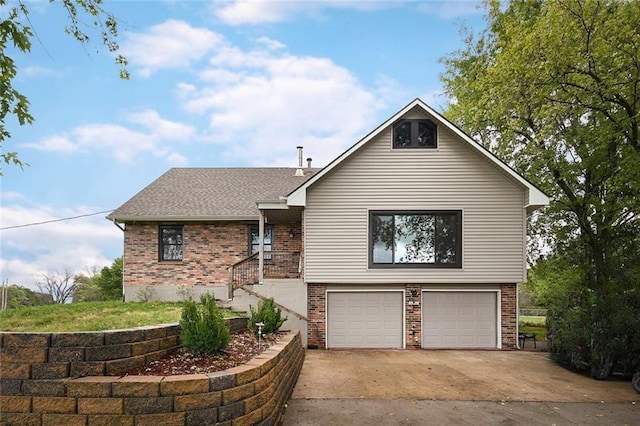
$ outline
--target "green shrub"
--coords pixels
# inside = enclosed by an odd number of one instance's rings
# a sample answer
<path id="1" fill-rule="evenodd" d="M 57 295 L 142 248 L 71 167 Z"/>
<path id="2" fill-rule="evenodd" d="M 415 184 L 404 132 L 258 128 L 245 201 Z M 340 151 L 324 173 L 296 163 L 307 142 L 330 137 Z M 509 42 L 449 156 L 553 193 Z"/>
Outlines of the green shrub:
<path id="1" fill-rule="evenodd" d="M 229 327 L 224 320 L 222 311 L 217 306 L 214 296 L 208 293 L 201 295 L 199 305 L 190 298 L 184 302 L 180 324 L 181 326 L 181 339 L 183 347 L 192 352 L 197 353 L 211 353 L 218 352 L 226 348 L 231 339 Z"/>
<path id="2" fill-rule="evenodd" d="M 258 304 L 257 309 L 250 305 L 250 309 L 251 315 L 249 321 L 249 327 L 257 334 L 258 330 L 256 324 L 259 323 L 263 323 L 262 332 L 264 334 L 270 333 L 278 330 L 287 319 L 287 317 L 282 317 L 281 309 L 276 306 L 273 297 L 265 300 L 261 300 Z"/>

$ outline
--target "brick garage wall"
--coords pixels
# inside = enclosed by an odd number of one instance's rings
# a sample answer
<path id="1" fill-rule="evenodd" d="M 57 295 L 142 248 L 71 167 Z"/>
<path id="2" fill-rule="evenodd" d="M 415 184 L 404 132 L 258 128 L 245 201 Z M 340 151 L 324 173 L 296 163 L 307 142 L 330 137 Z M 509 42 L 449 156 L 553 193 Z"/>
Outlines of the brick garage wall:
<path id="1" fill-rule="evenodd" d="M 501 320 L 502 342 L 502 349 L 516 349 L 517 345 L 517 302 L 516 298 L 517 290 L 517 284 L 501 284 Z"/>
<path id="2" fill-rule="evenodd" d="M 422 286 L 418 284 L 410 284 L 405 286 L 405 307 L 406 329 L 406 348 L 411 349 L 421 349 L 422 323 Z"/>
<path id="3" fill-rule="evenodd" d="M 308 306 L 307 315 L 309 319 L 307 336 L 309 349 L 324 349 L 326 345 L 326 285 L 309 283 L 307 287 L 308 295 Z M 422 296 L 420 284 L 406 284 L 405 289 L 405 328 L 406 348 L 411 349 L 420 349 L 422 332 Z M 516 298 L 517 284 L 501 284 L 501 313 L 502 349 L 515 349 L 517 342 L 517 313 Z M 412 290 L 416 290 L 416 296 L 412 295 Z"/>
<path id="4" fill-rule="evenodd" d="M 124 236 L 124 286 L 131 286 L 203 286 L 226 286 L 228 282 L 228 267 L 248 256 L 249 232 L 250 225 L 257 225 L 257 222 L 188 222 L 183 224 L 183 261 L 159 261 L 158 229 L 159 223 L 148 222 L 144 223 L 127 224 Z M 301 223 L 277 224 L 274 228 L 274 250 L 300 251 L 302 247 L 301 238 Z M 289 237 L 290 230 L 294 230 L 294 238 Z M 167 225 L 180 223 L 161 223 Z"/>
<path id="5" fill-rule="evenodd" d="M 310 349 L 324 349 L 326 345 L 326 285 L 322 284 L 315 284 L 307 283 L 307 316 L 309 320 L 307 330 L 307 344 Z"/>
<path id="6" fill-rule="evenodd" d="M 177 376 L 90 376 L 78 378 L 50 379 L 6 379 L 3 372 L 0 399 L 0 424 L 43 425 L 195 425 L 231 424 L 238 425 L 272 425 L 277 423 L 286 401 L 291 394 L 304 360 L 304 354 L 299 331 L 294 331 L 248 363 L 222 372 Z M 43 342 L 41 338 L 32 338 L 30 349 L 41 349 Z M 33 359 L 42 360 L 43 351 L 34 350 L 28 353 Z"/>

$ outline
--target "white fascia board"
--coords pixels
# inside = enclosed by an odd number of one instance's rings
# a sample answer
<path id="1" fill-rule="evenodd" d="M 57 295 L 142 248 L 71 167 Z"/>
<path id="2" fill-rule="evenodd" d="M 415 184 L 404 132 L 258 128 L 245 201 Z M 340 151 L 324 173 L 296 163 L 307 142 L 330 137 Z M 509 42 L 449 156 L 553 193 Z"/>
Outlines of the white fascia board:
<path id="1" fill-rule="evenodd" d="M 287 197 L 287 204 L 290 206 L 302 206 L 302 207 L 306 206 L 306 186 L 303 188 L 301 187 L 297 189 Z"/>
<path id="2" fill-rule="evenodd" d="M 266 201 L 261 201 L 255 202 L 259 210 L 285 210 L 289 209 L 286 198 L 280 200 L 272 201 L 264 200 Z"/>

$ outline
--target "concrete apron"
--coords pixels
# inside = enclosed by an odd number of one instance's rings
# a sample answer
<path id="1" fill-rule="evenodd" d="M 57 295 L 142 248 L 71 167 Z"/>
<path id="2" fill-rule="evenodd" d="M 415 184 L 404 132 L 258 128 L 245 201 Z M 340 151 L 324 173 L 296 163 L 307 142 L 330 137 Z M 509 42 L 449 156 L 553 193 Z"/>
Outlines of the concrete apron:
<path id="1" fill-rule="evenodd" d="M 606 381 L 599 381 L 569 371 L 552 362 L 546 353 L 518 351 L 392 350 L 343 350 L 337 351 L 307 350 L 305 360 L 291 399 L 329 399 L 352 398 L 379 399 L 404 399 L 462 401 L 500 401 L 608 402 L 628 403 L 640 400 L 629 381 L 613 379 Z"/>

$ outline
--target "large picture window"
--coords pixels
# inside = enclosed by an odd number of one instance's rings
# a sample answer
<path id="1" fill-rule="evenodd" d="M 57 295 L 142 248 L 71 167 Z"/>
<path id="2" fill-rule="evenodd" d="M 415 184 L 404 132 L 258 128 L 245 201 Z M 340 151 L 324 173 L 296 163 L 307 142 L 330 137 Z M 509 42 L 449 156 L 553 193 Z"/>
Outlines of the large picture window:
<path id="1" fill-rule="evenodd" d="M 385 212 L 370 212 L 370 245 L 369 262 L 371 267 L 418 267 L 461 268 L 462 262 L 462 211 Z"/>
<path id="2" fill-rule="evenodd" d="M 163 225 L 159 227 L 159 261 L 179 261 L 183 260 L 183 226 L 170 225 Z"/>
<path id="3" fill-rule="evenodd" d="M 432 121 L 425 119 L 403 119 L 393 124 L 393 148 L 437 148 L 437 127 Z"/>

